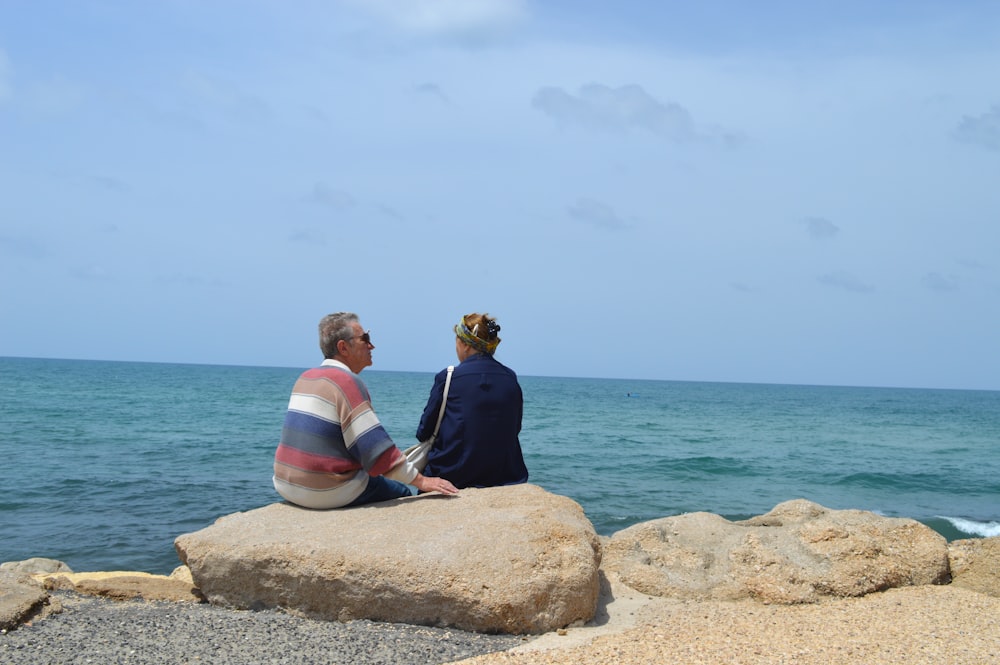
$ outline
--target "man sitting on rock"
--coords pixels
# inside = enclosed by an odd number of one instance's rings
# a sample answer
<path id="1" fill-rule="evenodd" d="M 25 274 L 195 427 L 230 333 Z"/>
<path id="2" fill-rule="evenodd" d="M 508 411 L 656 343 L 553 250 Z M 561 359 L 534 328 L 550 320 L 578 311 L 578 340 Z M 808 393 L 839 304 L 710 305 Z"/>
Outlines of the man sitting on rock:
<path id="1" fill-rule="evenodd" d="M 278 493 L 289 502 L 308 508 L 327 509 L 368 504 L 412 495 L 410 484 L 422 492 L 436 491 L 448 495 L 459 493 L 454 484 L 442 478 L 424 476 L 409 463 L 382 426 L 371 405 L 368 390 L 358 374 L 372 363 L 371 352 L 374 348 L 368 332 L 363 330 L 355 313 L 339 312 L 324 317 L 319 323 L 319 342 L 325 359 L 319 367 L 305 371 L 294 385 L 275 458 L 273 483 Z"/>

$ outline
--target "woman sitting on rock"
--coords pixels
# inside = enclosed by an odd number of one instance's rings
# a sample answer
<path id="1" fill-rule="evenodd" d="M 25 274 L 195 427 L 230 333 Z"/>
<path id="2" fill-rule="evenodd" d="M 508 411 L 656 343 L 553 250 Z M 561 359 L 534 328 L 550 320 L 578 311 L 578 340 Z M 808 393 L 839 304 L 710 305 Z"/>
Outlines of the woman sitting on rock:
<path id="1" fill-rule="evenodd" d="M 525 483 L 528 475 L 518 437 L 522 424 L 523 395 L 515 373 L 493 357 L 500 340 L 498 334 L 500 327 L 494 319 L 485 314 L 472 313 L 464 316 L 454 328 L 456 339 L 456 352 L 459 362 L 453 372 L 438 436 L 428 454 L 426 474 L 447 479 L 458 488 L 498 486 Z M 417 430 L 417 438 L 422 441 L 431 437 L 438 419 L 448 370 L 443 370 L 437 374 Z"/>

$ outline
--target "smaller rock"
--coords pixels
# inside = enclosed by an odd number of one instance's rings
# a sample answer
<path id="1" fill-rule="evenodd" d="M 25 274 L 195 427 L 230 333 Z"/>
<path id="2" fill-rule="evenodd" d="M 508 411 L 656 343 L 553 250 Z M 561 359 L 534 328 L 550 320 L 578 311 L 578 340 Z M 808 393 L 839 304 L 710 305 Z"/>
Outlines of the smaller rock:
<path id="1" fill-rule="evenodd" d="M 132 571 L 36 574 L 32 576 L 47 589 L 68 590 L 83 594 L 103 597 L 116 600 L 142 599 L 187 602 L 204 602 L 204 598 L 192 582 L 177 578 Z"/>
<path id="2" fill-rule="evenodd" d="M 185 565 L 180 565 L 173 570 L 170 575 L 169 578 L 182 581 L 194 586 L 194 583 L 192 573 L 189 567 Z"/>
<path id="3" fill-rule="evenodd" d="M 781 503 L 767 514 L 734 523 L 712 513 L 690 513 L 638 524 L 613 534 L 605 547 L 604 570 L 617 573 L 629 587 L 650 595 L 697 599 L 733 600 L 751 598 L 762 602 L 786 604 L 817 602 L 821 597 L 854 597 L 901 586 L 948 583 L 948 550 L 946 540 L 928 527 L 913 520 L 879 516 L 871 512 L 854 510 L 830 510 L 804 499 Z"/>
<path id="4" fill-rule="evenodd" d="M 53 573 L 58 572 L 73 573 L 72 569 L 64 562 L 52 559 L 39 557 L 34 557 L 24 560 L 7 562 L 0 564 L 0 571 L 25 574 L 46 573 Z"/>
<path id="5" fill-rule="evenodd" d="M 996 597 L 1000 597 L 1000 536 L 990 538 L 957 540 L 950 543 L 948 550 L 953 585 Z"/>
<path id="6" fill-rule="evenodd" d="M 7 571 L 0 571 L 0 630 L 11 630 L 39 615 L 52 611 L 58 611 L 58 604 L 49 605 L 50 596 L 41 585 L 22 574 L 18 574 Z"/>

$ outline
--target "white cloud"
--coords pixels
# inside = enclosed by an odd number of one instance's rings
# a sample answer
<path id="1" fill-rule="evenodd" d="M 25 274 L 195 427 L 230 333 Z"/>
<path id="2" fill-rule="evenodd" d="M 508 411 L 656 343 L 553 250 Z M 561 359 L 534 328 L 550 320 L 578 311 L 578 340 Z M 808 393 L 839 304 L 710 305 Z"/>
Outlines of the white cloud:
<path id="1" fill-rule="evenodd" d="M 575 124 L 590 128 L 618 131 L 641 129 L 672 140 L 681 141 L 697 138 L 697 134 L 691 114 L 679 104 L 661 102 L 650 95 L 639 85 L 627 85 L 616 88 L 594 83 L 583 86 L 575 96 L 558 87 L 544 87 L 535 94 L 532 105 L 561 124 Z"/>

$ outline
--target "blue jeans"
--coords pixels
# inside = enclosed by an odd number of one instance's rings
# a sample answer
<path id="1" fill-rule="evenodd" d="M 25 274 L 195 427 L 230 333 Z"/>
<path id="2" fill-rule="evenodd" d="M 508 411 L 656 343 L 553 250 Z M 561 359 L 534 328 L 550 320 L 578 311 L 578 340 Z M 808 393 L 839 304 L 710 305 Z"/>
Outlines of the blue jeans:
<path id="1" fill-rule="evenodd" d="M 367 487 L 358 498 L 348 504 L 348 507 L 385 501 L 412 495 L 412 491 L 409 486 L 401 482 L 385 478 L 381 476 L 373 476 L 369 478 Z"/>

